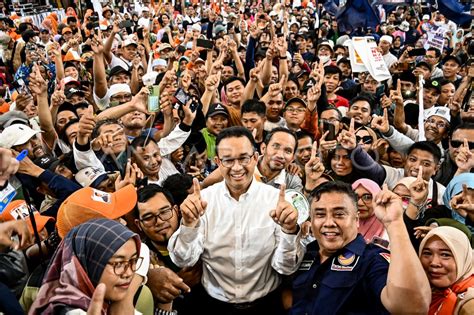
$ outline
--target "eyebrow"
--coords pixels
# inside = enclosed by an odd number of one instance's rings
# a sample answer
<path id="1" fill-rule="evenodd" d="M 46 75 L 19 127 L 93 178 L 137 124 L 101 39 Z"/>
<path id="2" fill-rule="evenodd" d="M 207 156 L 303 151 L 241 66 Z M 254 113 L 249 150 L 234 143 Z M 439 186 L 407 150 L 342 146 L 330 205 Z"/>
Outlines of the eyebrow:
<path id="1" fill-rule="evenodd" d="M 170 204 L 166 205 L 165 205 L 157 209 L 158 210 L 163 210 L 168 208 L 172 208 L 172 205 Z M 147 215 L 148 214 L 152 213 L 152 211 L 151 211 L 152 209 L 149 210 L 145 210 L 143 216 Z"/>
<path id="2" fill-rule="evenodd" d="M 110 258 L 112 259 L 124 259 L 128 257 L 124 255 L 123 255 L 115 255 Z M 134 254 L 129 257 L 132 258 L 135 256 L 138 256 L 138 252 L 135 252 Z"/>

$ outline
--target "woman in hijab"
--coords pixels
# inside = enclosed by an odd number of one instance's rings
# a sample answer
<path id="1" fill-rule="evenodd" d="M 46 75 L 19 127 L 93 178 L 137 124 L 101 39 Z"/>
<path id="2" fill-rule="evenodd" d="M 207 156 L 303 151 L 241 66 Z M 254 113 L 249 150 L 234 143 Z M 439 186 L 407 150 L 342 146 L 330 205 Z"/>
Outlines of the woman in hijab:
<path id="1" fill-rule="evenodd" d="M 359 220 L 359 233 L 363 235 L 367 243 L 372 242 L 373 238 L 377 237 L 388 240 L 388 235 L 382 223 L 377 218 L 374 213 L 373 204 L 372 202 L 374 198 L 381 190 L 379 185 L 370 179 L 363 178 L 356 181 L 351 185 L 358 197 L 358 203 L 357 201 Z"/>
<path id="2" fill-rule="evenodd" d="M 35 302 L 30 310 L 29 314 L 63 314 L 73 310 L 88 310 L 95 289 L 100 282 L 106 284 L 106 289 L 102 314 L 106 314 L 108 309 L 113 303 L 122 301 L 126 296 L 135 271 L 140 267 L 142 260 L 139 256 L 140 248 L 140 237 L 118 222 L 107 219 L 94 219 L 80 225 L 71 230 L 59 246 L 53 257 Z"/>
<path id="3" fill-rule="evenodd" d="M 443 197 L 443 201 L 444 205 L 448 208 L 452 218 L 468 226 L 472 233 L 474 230 L 474 220 L 470 219 L 462 209 L 457 208 L 457 200 L 460 199 L 463 193 L 463 185 L 465 185 L 467 194 L 473 195 L 474 185 L 474 173 L 463 173 L 454 177 L 448 184 L 444 193 Z"/>
<path id="4" fill-rule="evenodd" d="M 459 314 L 474 314 L 474 272 L 473 253 L 467 236 L 461 231 L 455 228 L 447 226 L 442 226 L 434 229 L 429 232 L 420 244 L 419 255 L 421 262 L 429 280 L 432 290 L 432 300 L 428 315 L 440 314 L 438 315 Z"/>

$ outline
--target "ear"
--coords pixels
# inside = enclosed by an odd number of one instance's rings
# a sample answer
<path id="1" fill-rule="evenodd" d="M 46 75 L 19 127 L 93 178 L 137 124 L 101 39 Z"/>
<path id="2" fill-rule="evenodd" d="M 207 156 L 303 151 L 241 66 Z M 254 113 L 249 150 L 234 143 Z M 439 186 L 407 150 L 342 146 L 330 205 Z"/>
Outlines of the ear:
<path id="1" fill-rule="evenodd" d="M 143 231 L 141 225 L 140 226 L 140 221 L 138 219 L 134 219 L 134 223 L 140 231 Z"/>
<path id="2" fill-rule="evenodd" d="M 264 151 L 265 153 L 266 146 L 267 145 L 263 142 L 262 141 L 260 148 L 261 150 L 259 151 L 263 153 Z"/>

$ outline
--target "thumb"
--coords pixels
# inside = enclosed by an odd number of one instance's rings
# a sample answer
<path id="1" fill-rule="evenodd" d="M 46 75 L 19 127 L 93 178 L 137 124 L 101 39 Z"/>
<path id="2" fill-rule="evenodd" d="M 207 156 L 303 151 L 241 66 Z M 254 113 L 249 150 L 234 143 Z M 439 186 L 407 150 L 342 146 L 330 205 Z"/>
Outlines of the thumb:
<path id="1" fill-rule="evenodd" d="M 92 297 L 92 298 L 91 302 L 87 311 L 87 315 L 101 315 L 102 313 L 105 295 L 106 290 L 106 286 L 104 283 L 100 283 L 96 288 Z"/>

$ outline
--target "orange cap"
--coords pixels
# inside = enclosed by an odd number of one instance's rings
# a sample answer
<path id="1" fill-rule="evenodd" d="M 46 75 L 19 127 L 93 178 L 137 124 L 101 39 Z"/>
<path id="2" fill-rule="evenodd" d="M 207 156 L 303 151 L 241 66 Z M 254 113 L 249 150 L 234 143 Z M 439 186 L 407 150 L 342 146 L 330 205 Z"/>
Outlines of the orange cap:
<path id="1" fill-rule="evenodd" d="M 58 211 L 56 224 L 59 236 L 63 239 L 71 229 L 91 219 L 100 218 L 117 219 L 131 211 L 135 207 L 137 200 L 137 194 L 134 186 L 130 184 L 123 188 L 113 193 L 108 193 L 88 187 L 83 188 L 78 190 L 69 196 L 61 205 Z"/>
<path id="2" fill-rule="evenodd" d="M 27 220 L 28 227 L 32 235 L 34 232 L 30 218 L 26 202 L 23 200 L 13 200 L 4 210 L 0 215 L 0 221 Z M 45 216 L 41 215 L 38 211 L 34 210 L 34 214 L 36 225 L 38 232 L 42 231 L 47 223 L 47 222 L 51 221 L 55 221 L 53 217 Z"/>

